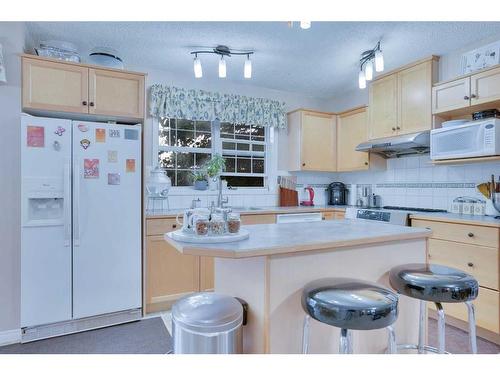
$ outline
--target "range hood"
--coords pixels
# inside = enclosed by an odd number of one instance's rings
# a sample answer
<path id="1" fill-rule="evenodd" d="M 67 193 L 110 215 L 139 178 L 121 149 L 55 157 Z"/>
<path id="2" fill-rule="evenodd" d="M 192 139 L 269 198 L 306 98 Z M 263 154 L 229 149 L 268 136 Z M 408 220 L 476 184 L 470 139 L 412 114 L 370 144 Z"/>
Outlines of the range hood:
<path id="1" fill-rule="evenodd" d="M 362 143 L 356 147 L 356 151 L 361 151 L 379 154 L 385 158 L 392 158 L 407 155 L 428 153 L 430 150 L 430 131 L 425 131 L 416 133 L 378 139 Z"/>

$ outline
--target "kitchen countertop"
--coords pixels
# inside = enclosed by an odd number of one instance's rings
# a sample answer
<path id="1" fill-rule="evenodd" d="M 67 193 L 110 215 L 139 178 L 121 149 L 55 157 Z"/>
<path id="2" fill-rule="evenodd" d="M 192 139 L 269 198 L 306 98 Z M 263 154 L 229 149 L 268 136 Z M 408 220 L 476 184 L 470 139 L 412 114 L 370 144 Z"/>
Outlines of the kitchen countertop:
<path id="1" fill-rule="evenodd" d="M 417 213 L 415 212 L 410 215 L 410 219 L 432 220 L 437 221 L 448 222 L 452 222 L 462 224 L 478 225 L 495 227 L 500 228 L 500 219 L 496 219 L 492 216 L 467 215 L 461 214 L 455 214 L 447 212 L 441 213 L 425 213 L 427 212 Z"/>
<path id="2" fill-rule="evenodd" d="M 303 206 L 273 207 L 258 207 L 258 209 L 254 209 L 241 207 L 233 208 L 233 212 L 237 212 L 246 215 L 278 214 L 310 212 L 315 212 L 334 211 L 343 212 L 347 206 L 319 205 L 314 206 Z M 159 210 L 146 212 L 146 218 L 170 218 L 175 217 L 178 213 L 182 213 L 185 209 L 173 209 L 171 210 Z"/>
<path id="3" fill-rule="evenodd" d="M 192 244 L 173 240 L 168 233 L 164 235 L 165 240 L 183 254 L 228 258 L 245 258 L 259 256 L 273 255 L 322 250 L 326 250 L 394 241 L 402 241 L 414 239 L 422 239 L 430 236 L 432 232 L 424 228 L 415 228 L 371 222 L 344 219 L 338 220 L 307 223 L 307 231 L 304 223 L 274 224 L 264 224 L 243 226 L 250 232 L 250 238 L 239 242 L 215 244 Z"/>

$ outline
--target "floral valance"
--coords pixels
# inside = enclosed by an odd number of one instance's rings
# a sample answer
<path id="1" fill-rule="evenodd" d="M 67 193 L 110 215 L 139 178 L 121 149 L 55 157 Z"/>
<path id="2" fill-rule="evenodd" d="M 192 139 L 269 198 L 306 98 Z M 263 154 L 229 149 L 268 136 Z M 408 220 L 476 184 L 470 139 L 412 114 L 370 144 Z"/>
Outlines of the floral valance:
<path id="1" fill-rule="evenodd" d="M 162 117 L 181 118 L 193 120 L 213 121 L 217 119 L 223 122 L 230 122 L 244 124 L 256 124 L 268 127 L 286 128 L 286 122 L 285 103 L 274 100 L 213 92 L 201 90 L 186 89 L 156 84 L 151 87 L 150 96 L 150 115 L 154 117 Z"/>

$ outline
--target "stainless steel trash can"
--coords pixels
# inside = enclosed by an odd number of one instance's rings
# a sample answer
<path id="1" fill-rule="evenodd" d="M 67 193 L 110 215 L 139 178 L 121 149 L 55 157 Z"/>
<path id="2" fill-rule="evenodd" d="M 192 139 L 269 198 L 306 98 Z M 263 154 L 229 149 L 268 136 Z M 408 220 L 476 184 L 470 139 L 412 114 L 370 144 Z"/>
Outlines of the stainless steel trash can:
<path id="1" fill-rule="evenodd" d="M 174 354 L 219 354 L 242 353 L 242 336 L 243 308 L 241 303 L 235 298 L 221 294 L 210 292 L 202 292 L 187 296 L 176 302 L 172 308 L 172 330 Z"/>

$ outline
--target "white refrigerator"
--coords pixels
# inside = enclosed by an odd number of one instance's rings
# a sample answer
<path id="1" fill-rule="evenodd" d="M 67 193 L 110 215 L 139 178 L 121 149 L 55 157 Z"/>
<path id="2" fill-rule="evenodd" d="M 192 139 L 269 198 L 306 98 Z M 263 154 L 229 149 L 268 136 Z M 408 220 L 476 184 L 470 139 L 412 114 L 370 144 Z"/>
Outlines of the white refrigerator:
<path id="1" fill-rule="evenodd" d="M 23 114 L 21 124 L 22 227 L 21 232 L 21 327 L 35 327 L 141 308 L 141 126 L 78 121 L 35 117 Z"/>

